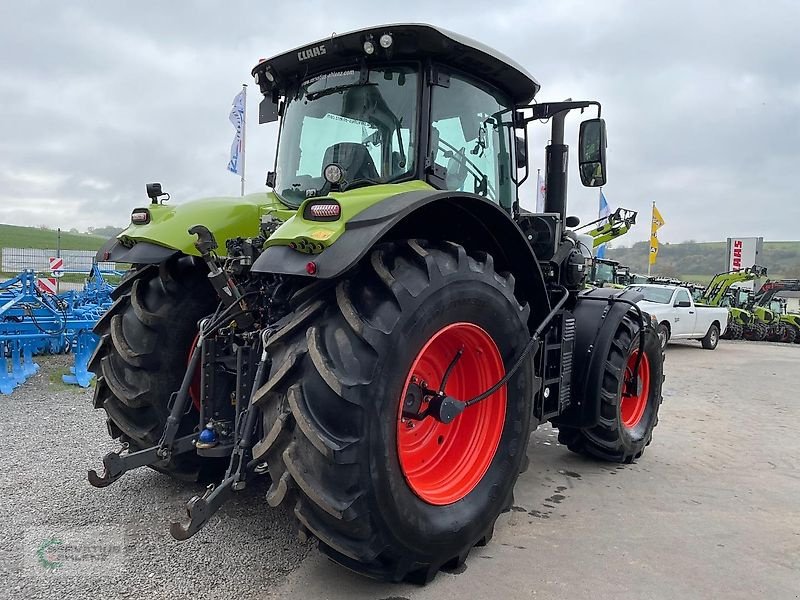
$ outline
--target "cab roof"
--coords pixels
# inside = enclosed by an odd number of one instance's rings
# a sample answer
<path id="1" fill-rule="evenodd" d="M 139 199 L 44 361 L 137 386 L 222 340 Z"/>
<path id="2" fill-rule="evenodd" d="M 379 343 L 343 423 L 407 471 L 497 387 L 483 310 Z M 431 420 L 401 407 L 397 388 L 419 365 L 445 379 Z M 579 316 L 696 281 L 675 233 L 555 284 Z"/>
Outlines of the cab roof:
<path id="1" fill-rule="evenodd" d="M 491 48 L 467 37 L 426 24 L 392 24 L 372 27 L 332 36 L 259 62 L 252 72 L 264 95 L 277 89 L 283 91 L 290 85 L 312 75 L 332 69 L 358 65 L 362 59 L 367 64 L 392 60 L 419 60 L 427 58 L 466 72 L 503 91 L 518 105 L 529 103 L 541 87 L 529 72 L 513 60 Z M 391 46 L 383 48 L 379 40 L 386 34 L 391 35 Z M 374 50 L 372 54 L 365 53 L 366 41 L 371 41 Z"/>

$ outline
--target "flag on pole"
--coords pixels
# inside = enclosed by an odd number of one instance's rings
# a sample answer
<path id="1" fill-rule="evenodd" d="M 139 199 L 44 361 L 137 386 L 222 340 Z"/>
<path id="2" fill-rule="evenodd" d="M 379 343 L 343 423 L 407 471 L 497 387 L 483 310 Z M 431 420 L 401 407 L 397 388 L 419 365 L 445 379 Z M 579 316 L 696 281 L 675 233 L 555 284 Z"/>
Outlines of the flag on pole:
<path id="1" fill-rule="evenodd" d="M 541 176 L 540 170 L 537 169 L 537 189 L 536 202 L 535 213 L 544 213 L 546 187 L 544 179 Z"/>
<path id="2" fill-rule="evenodd" d="M 245 102 L 245 92 L 241 91 L 234 99 L 229 118 L 236 130 L 235 136 L 231 148 L 230 159 L 227 168 L 230 172 L 241 175 L 243 166 L 241 158 L 243 154 L 243 138 Z"/>
<path id="3" fill-rule="evenodd" d="M 599 196 L 599 207 L 598 218 L 605 218 L 611 215 L 611 211 L 606 199 L 601 188 Z M 602 245 L 598 247 L 595 254 L 597 258 L 605 258 L 606 244 L 602 244 Z"/>
<path id="4" fill-rule="evenodd" d="M 654 265 L 656 262 L 659 249 L 659 242 L 657 236 L 657 230 L 664 226 L 665 221 L 656 207 L 655 203 L 652 204 L 652 218 L 650 243 L 649 260 L 649 265 Z"/>

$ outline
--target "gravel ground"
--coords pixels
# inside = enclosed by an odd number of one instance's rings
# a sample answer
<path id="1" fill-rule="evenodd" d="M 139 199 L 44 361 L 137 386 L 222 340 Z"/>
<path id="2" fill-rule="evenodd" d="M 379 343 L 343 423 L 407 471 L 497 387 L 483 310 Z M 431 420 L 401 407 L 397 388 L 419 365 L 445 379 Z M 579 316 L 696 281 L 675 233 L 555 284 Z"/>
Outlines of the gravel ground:
<path id="1" fill-rule="evenodd" d="M 667 352 L 665 399 L 653 444 L 638 464 L 622 466 L 598 463 L 570 453 L 556 443 L 554 431 L 545 425 L 533 435 L 530 446 L 531 467 L 517 482 L 515 510 L 500 518 L 493 543 L 473 551 L 462 574 L 442 574 L 426 588 L 376 583 L 354 575 L 324 560 L 307 544 L 300 544 L 288 514 L 268 508 L 263 500 L 265 485 L 254 485 L 221 509 L 214 521 L 189 541 L 178 543 L 168 535 L 168 521 L 181 517 L 184 502 L 203 488 L 175 482 L 147 469 L 129 473 L 105 490 L 94 490 L 86 481 L 86 469 L 99 467 L 102 454 L 114 445 L 106 436 L 102 414 L 91 410 L 91 392 L 52 383 L 70 362 L 64 356 L 39 359 L 43 371 L 10 396 L 0 396 L 0 419 L 8 444 L 0 456 L 0 537 L 0 598 L 204 597 L 365 599 L 541 598 L 768 598 L 778 600 L 800 597 L 800 447 L 799 346 L 722 341 L 715 352 L 702 351 L 696 343 L 671 344 Z M 40 559 L 53 558 L 41 545 L 52 539 L 83 551 L 78 560 L 47 570 Z M 99 561 L 87 560 L 92 543 L 102 545 Z"/>
<path id="2" fill-rule="evenodd" d="M 204 529 L 185 543 L 173 540 L 168 531 L 169 522 L 183 517 L 184 502 L 203 491 L 202 486 L 181 483 L 145 468 L 127 474 L 110 487 L 98 491 L 85 480 L 88 468 L 101 468 L 101 455 L 115 447 L 106 432 L 103 413 L 92 409 L 92 391 L 56 383 L 71 363 L 71 356 L 38 357 L 41 371 L 9 396 L 0 396 L 0 420 L 8 443 L 0 455 L 0 539 L 0 597 L 23 598 L 117 598 L 252 597 L 260 594 L 299 565 L 312 547 L 300 543 L 288 513 L 268 508 L 263 498 L 266 491 L 263 481 L 250 486 L 235 501 L 227 503 Z M 35 554 L 41 545 L 52 538 L 77 549 L 81 561 L 46 570 Z M 102 545 L 95 553 L 91 546 Z"/>

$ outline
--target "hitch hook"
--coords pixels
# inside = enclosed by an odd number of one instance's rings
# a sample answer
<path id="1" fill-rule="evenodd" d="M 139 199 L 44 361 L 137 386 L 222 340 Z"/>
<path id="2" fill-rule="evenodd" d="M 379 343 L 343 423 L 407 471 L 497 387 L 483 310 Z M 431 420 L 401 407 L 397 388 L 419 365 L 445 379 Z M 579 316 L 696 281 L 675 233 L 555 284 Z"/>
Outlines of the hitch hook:
<path id="1" fill-rule="evenodd" d="M 88 480 L 93 487 L 102 488 L 114 483 L 125 471 L 124 465 L 120 455 L 129 448 L 128 442 L 123 442 L 120 448 L 105 455 L 103 459 L 103 474 L 99 476 L 94 469 L 88 470 Z"/>
<path id="2" fill-rule="evenodd" d="M 186 506 L 188 521 L 184 522 L 172 522 L 170 526 L 170 533 L 174 539 L 181 541 L 187 540 L 201 529 L 228 498 L 232 492 L 231 486 L 234 480 L 232 476 L 222 481 L 219 486 L 209 485 L 202 497 L 195 496 L 190 499 Z"/>

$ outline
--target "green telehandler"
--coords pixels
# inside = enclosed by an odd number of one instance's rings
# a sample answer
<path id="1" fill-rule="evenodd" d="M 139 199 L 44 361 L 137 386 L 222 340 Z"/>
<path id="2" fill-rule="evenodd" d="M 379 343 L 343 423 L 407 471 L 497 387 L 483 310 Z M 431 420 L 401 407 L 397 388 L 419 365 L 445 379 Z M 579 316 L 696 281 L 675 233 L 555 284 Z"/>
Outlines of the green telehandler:
<path id="1" fill-rule="evenodd" d="M 778 317 L 781 327 L 766 338 L 770 341 L 778 341 L 786 343 L 800 343 L 800 314 L 788 313 L 786 309 L 786 301 L 778 296 L 782 291 L 800 291 L 800 280 L 794 279 L 787 279 L 783 280 L 768 281 L 754 294 L 753 303 L 758 308 L 764 307 Z"/>
<path id="2" fill-rule="evenodd" d="M 546 421 L 558 428 L 560 442 L 573 451 L 605 461 L 628 463 L 638 459 L 650 442 L 662 399 L 663 353 L 650 317 L 636 305 L 642 295 L 630 290 L 584 289 L 588 265 L 566 205 L 568 146 L 564 143 L 567 113 L 588 108 L 598 113 L 579 124 L 577 168 L 583 185 L 597 188 L 606 182 L 606 132 L 598 101 L 532 102 L 540 86 L 522 66 L 476 41 L 429 25 L 394 24 L 337 34 L 260 62 L 251 72 L 262 96 L 260 122 L 281 122 L 274 170 L 267 175 L 268 192 L 168 205 L 160 183 L 146 186 L 151 204 L 133 209 L 130 226 L 101 249 L 97 258 L 134 265 L 114 294 L 117 301 L 95 328 L 101 340 L 89 366 L 98 375 L 93 405 L 105 412 L 109 434 L 123 444 L 103 458 L 103 472 L 89 471 L 89 482 L 97 488 L 111 485 L 130 469 L 147 466 L 178 478 L 217 481 L 187 504 L 187 520 L 171 524 L 171 535 L 187 540 L 255 477 L 269 478 L 268 504 L 289 506 L 302 533 L 318 540 L 318 549 L 340 565 L 374 578 L 428 583 L 441 568 L 458 568 L 474 546 L 489 543 L 499 513 L 512 509 L 514 484 L 526 468 L 529 433 Z M 528 176 L 528 124 L 551 121 L 545 157 L 546 212 L 535 215 L 520 209 L 518 191 Z"/>
<path id="3" fill-rule="evenodd" d="M 712 306 L 723 306 L 728 308 L 729 312 L 728 326 L 721 336 L 724 339 L 740 339 L 746 334 L 750 337 L 757 337 L 766 332 L 762 324 L 755 319 L 753 313 L 740 306 L 747 305 L 746 301 L 737 301 L 739 291 L 730 287 L 736 284 L 751 281 L 767 274 L 767 269 L 756 265 L 746 269 L 730 271 L 716 274 L 711 280 L 697 300 L 697 303 Z"/>

